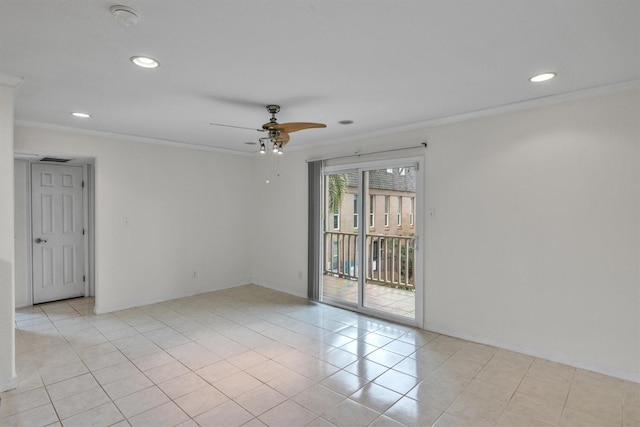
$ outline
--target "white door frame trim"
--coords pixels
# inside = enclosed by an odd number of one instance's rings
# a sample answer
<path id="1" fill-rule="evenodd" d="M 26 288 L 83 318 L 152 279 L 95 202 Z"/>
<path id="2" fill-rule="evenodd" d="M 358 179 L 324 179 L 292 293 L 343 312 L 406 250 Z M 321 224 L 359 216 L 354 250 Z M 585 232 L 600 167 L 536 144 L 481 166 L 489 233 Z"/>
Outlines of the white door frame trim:
<path id="1" fill-rule="evenodd" d="M 62 163 L 63 165 L 76 166 L 82 167 L 82 173 L 84 184 L 82 189 L 83 199 L 83 227 L 85 231 L 83 236 L 84 264 L 84 273 L 85 277 L 84 286 L 84 297 L 95 295 L 94 270 L 94 255 L 95 257 L 94 239 L 89 238 L 94 234 L 93 226 L 95 225 L 93 204 L 94 198 L 94 168 L 92 162 L 88 161 L 79 161 L 77 162 Z M 32 220 L 33 216 L 31 195 L 32 197 L 32 181 L 31 177 L 33 164 L 53 164 L 32 159 L 28 162 L 26 188 L 27 193 L 26 197 L 28 221 L 27 233 L 28 247 L 32 249 L 33 235 L 33 227 Z M 28 299 L 32 306 L 34 302 L 33 281 L 33 255 L 31 249 L 27 251 L 27 285 Z"/>

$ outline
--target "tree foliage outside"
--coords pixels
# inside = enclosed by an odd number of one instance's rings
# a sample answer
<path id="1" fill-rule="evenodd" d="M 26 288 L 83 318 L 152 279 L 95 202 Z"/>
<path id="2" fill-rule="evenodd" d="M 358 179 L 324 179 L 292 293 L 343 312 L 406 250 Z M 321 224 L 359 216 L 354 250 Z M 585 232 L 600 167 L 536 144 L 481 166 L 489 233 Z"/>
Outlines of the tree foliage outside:
<path id="1" fill-rule="evenodd" d="M 408 260 L 407 257 L 407 249 L 406 245 L 400 243 L 400 239 L 394 239 L 394 246 L 396 250 L 396 258 L 394 261 L 394 265 L 399 262 L 401 270 L 400 272 L 401 276 L 405 277 L 408 284 L 408 286 L 396 286 L 396 288 L 415 291 L 414 278 L 413 272 L 414 266 L 414 252 L 413 241 L 408 247 Z M 412 233 L 410 237 L 415 237 Z"/>
<path id="2" fill-rule="evenodd" d="M 328 207 L 330 212 L 338 212 L 339 209 L 342 203 L 343 198 L 346 191 L 347 181 L 345 174 L 335 174 L 329 175 L 328 184 Z"/>

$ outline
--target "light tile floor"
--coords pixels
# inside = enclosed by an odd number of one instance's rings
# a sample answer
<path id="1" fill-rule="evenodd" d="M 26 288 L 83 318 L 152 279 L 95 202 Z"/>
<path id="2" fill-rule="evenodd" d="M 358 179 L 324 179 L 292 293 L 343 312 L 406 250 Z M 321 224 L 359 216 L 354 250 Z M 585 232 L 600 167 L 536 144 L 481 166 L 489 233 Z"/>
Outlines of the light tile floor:
<path id="1" fill-rule="evenodd" d="M 483 426 L 640 426 L 640 385 L 532 357 L 395 324 L 251 285 L 97 316 L 92 314 L 93 299 L 78 299 L 16 310 L 16 332 L 18 388 L 1 394 L 0 425 L 5 426 L 275 426 Z"/>

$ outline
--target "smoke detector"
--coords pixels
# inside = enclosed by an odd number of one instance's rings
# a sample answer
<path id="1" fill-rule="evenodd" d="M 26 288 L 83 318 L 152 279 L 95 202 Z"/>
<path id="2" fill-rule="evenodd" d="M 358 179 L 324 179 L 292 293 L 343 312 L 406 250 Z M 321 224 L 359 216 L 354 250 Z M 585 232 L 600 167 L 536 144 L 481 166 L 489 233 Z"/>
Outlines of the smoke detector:
<path id="1" fill-rule="evenodd" d="M 139 17 L 136 11 L 130 7 L 119 5 L 115 5 L 110 8 L 111 13 L 114 17 L 119 23 L 128 28 L 137 25 L 139 21 Z"/>

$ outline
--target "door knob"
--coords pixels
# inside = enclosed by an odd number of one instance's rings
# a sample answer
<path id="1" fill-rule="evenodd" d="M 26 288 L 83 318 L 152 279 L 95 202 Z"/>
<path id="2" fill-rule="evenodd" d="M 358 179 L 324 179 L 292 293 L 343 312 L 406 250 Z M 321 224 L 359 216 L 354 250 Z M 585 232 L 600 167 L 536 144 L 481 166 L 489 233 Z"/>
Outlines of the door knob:
<path id="1" fill-rule="evenodd" d="M 47 241 L 47 240 L 39 238 L 37 238 L 33 241 L 35 241 L 35 243 L 46 243 Z"/>

